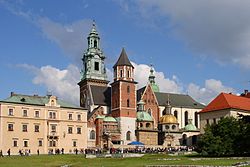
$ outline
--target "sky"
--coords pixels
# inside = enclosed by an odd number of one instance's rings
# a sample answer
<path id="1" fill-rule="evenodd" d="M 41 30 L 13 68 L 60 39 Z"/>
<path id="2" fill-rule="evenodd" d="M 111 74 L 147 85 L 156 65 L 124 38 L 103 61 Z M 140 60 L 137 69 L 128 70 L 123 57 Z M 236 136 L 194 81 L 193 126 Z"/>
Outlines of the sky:
<path id="1" fill-rule="evenodd" d="M 112 68 L 120 54 L 123 46 L 135 68 L 135 79 L 138 83 L 137 87 L 141 88 L 147 84 L 150 66 L 152 63 L 155 71 L 156 80 L 161 92 L 188 94 L 201 103 L 207 104 L 221 92 L 238 94 L 249 88 L 250 80 L 250 1 L 244 0 L 240 1 L 234 0 L 178 0 L 101 0 L 52 0 L 18 0 L 14 1 L 0 0 L 0 18 L 1 22 L 0 37 L 0 99 L 4 99 L 10 96 L 10 92 L 33 95 L 33 94 L 46 95 L 48 91 L 60 98 L 79 105 L 79 88 L 77 84 L 80 80 L 80 71 L 82 67 L 82 55 L 87 46 L 87 38 L 94 19 L 101 39 L 101 47 L 106 57 L 105 63 L 107 68 L 108 78 L 112 83 Z"/>

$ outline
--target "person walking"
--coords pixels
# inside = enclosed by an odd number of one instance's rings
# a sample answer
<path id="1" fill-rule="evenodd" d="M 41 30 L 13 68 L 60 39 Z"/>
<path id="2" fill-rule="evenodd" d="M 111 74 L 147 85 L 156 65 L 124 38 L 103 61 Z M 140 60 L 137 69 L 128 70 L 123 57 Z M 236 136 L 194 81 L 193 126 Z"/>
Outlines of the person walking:
<path id="1" fill-rule="evenodd" d="M 10 150 L 9 148 L 7 152 L 8 156 L 10 156 Z"/>
<path id="2" fill-rule="evenodd" d="M 0 157 L 4 157 L 1 149 L 0 152 Z"/>

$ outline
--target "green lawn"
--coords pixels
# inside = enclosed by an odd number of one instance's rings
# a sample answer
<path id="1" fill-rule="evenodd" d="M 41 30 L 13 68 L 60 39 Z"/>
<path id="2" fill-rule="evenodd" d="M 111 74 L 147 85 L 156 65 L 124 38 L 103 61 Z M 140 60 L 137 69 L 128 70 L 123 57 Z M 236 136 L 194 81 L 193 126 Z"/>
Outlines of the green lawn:
<path id="1" fill-rule="evenodd" d="M 231 165 L 237 162 L 241 162 L 250 161 L 250 158 L 238 159 L 206 159 L 197 157 L 187 156 L 169 156 L 161 154 L 155 155 L 146 155 L 141 158 L 104 158 L 86 159 L 81 155 L 50 155 L 31 156 L 25 157 L 15 156 L 0 158 L 0 167 L 4 166 L 5 167 L 16 167 L 14 166 L 23 167 L 56 167 L 64 165 L 67 165 L 75 167 L 85 166 L 94 167 L 125 167 L 129 166 L 136 167 L 142 167 L 148 165 L 227 165 Z"/>

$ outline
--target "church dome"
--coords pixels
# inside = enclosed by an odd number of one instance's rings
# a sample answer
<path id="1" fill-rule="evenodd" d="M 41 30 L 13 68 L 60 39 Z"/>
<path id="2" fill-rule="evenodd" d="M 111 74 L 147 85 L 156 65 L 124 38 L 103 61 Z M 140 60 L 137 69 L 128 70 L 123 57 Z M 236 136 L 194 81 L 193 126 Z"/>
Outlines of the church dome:
<path id="1" fill-rule="evenodd" d="M 140 112 L 137 112 L 137 121 L 153 121 L 153 120 L 149 113 L 148 113 L 144 111 Z"/>
<path id="2" fill-rule="evenodd" d="M 197 131 L 197 130 L 196 126 L 191 123 L 188 123 L 184 128 L 185 131 Z"/>
<path id="3" fill-rule="evenodd" d="M 171 114 L 167 114 L 161 117 L 159 122 L 161 123 L 159 124 L 174 124 L 178 123 L 177 120 L 175 116 Z"/>
<path id="4" fill-rule="evenodd" d="M 117 122 L 117 121 L 114 117 L 108 116 L 106 117 L 105 117 L 103 121 L 106 122 Z"/>

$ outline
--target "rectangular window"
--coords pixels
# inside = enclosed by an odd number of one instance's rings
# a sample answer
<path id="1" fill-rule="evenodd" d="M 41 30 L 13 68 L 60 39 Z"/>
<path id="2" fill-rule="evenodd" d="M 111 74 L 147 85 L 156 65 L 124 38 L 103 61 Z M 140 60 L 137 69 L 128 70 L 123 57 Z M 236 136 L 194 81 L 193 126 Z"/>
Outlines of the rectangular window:
<path id="1" fill-rule="evenodd" d="M 55 119 L 56 119 L 56 113 L 54 111 L 53 114 L 52 118 Z"/>
<path id="2" fill-rule="evenodd" d="M 75 141 L 73 141 L 73 147 L 77 147 L 77 142 Z"/>
<path id="3" fill-rule="evenodd" d="M 38 117 L 36 118 L 40 117 L 39 111 L 35 111 L 35 117 Z"/>
<path id="4" fill-rule="evenodd" d="M 95 70 L 98 71 L 99 71 L 99 62 L 95 62 L 94 65 Z"/>
<path id="5" fill-rule="evenodd" d="M 13 143 L 13 147 L 18 147 L 18 144 L 17 140 L 14 140 Z"/>
<path id="6" fill-rule="evenodd" d="M 73 128 L 72 127 L 68 127 L 68 134 L 72 134 L 73 132 Z"/>
<path id="7" fill-rule="evenodd" d="M 52 119 L 56 119 L 56 113 L 54 112 L 49 112 L 49 118 Z"/>
<path id="8" fill-rule="evenodd" d="M 14 129 L 13 128 L 13 124 L 8 124 L 8 131 L 13 131 Z"/>
<path id="9" fill-rule="evenodd" d="M 56 141 L 52 140 L 54 141 L 49 141 L 49 147 L 56 147 Z"/>
<path id="10" fill-rule="evenodd" d="M 39 132 L 39 125 L 35 125 L 35 132 Z"/>
<path id="11" fill-rule="evenodd" d="M 14 110 L 10 108 L 8 112 L 9 117 L 10 116 L 13 116 L 14 114 Z"/>
<path id="12" fill-rule="evenodd" d="M 28 147 L 28 141 L 26 139 L 24 142 L 24 147 Z"/>
<path id="13" fill-rule="evenodd" d="M 27 125 L 25 124 L 26 125 L 22 125 L 22 130 L 23 132 L 27 132 Z"/>
<path id="14" fill-rule="evenodd" d="M 209 119 L 206 120 L 208 125 L 209 125 Z"/>
<path id="15" fill-rule="evenodd" d="M 23 110 L 23 116 L 26 117 L 28 116 L 27 110 Z"/>
<path id="16" fill-rule="evenodd" d="M 69 114 L 68 117 L 69 120 L 72 120 L 72 114 Z"/>
<path id="17" fill-rule="evenodd" d="M 213 118 L 213 123 L 216 124 L 216 118 Z"/>
<path id="18" fill-rule="evenodd" d="M 79 113 L 77 116 L 77 120 L 80 121 L 81 119 L 81 115 Z"/>
<path id="19" fill-rule="evenodd" d="M 79 126 L 77 129 L 77 134 L 81 134 L 81 128 Z"/>
<path id="20" fill-rule="evenodd" d="M 39 140 L 38 142 L 38 146 L 41 147 L 43 144 L 42 140 Z"/>
<path id="21" fill-rule="evenodd" d="M 51 132 L 55 133 L 56 131 L 56 125 L 51 125 Z"/>

